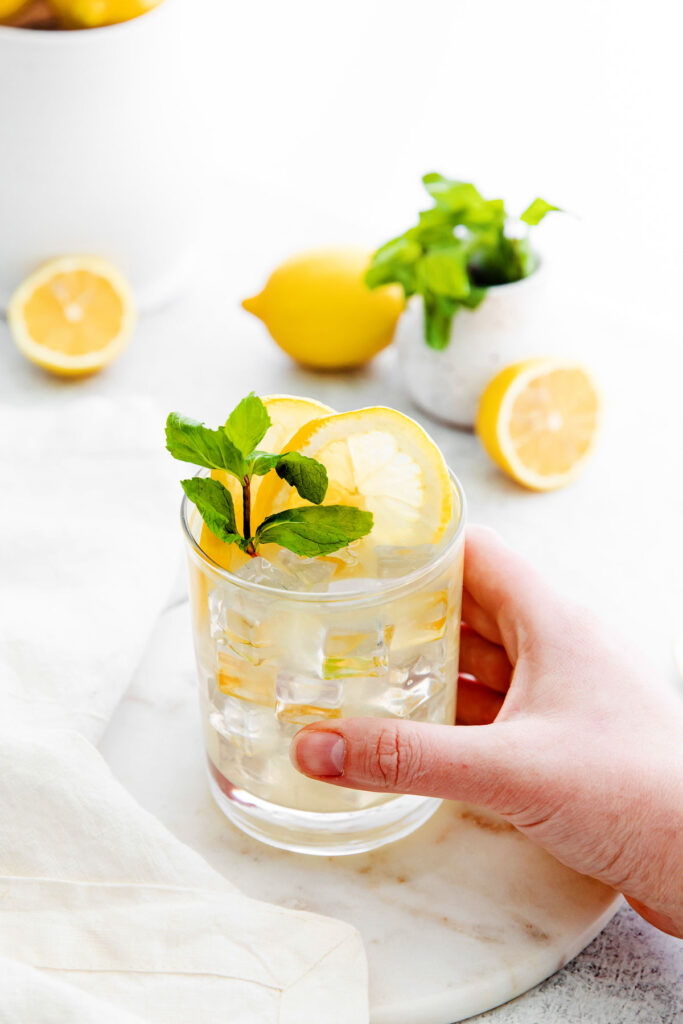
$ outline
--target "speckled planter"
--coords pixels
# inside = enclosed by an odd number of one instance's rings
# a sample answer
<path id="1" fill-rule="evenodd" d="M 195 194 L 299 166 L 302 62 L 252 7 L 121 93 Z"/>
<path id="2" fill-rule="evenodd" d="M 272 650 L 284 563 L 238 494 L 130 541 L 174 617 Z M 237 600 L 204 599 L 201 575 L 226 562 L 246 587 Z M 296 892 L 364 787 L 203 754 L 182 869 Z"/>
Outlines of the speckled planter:
<path id="1" fill-rule="evenodd" d="M 395 339 L 398 348 L 400 369 L 407 391 L 417 406 L 430 416 L 462 429 L 473 429 L 480 394 L 494 375 L 507 365 L 534 356 L 556 354 L 562 346 L 563 332 L 557 330 L 558 310 L 550 298 L 547 267 L 543 265 L 531 276 L 518 282 L 491 287 L 477 310 L 461 309 L 454 317 L 449 345 L 443 350 L 434 350 L 427 345 L 424 336 L 424 310 L 421 296 L 412 297 L 398 323 Z"/>

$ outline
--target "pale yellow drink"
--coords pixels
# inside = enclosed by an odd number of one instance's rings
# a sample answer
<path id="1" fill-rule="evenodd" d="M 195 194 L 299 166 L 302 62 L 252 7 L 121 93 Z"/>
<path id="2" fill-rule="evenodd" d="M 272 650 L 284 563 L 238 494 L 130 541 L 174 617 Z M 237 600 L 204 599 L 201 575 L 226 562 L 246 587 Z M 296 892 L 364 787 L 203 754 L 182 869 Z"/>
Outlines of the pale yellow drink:
<path id="1" fill-rule="evenodd" d="M 195 644 L 200 688 L 200 701 L 213 794 L 222 808 L 239 827 L 271 844 L 312 853 L 352 853 L 386 843 L 417 828 L 439 806 L 436 800 L 347 790 L 306 779 L 290 764 L 289 749 L 294 734 L 308 722 L 354 717 L 407 718 L 421 722 L 454 723 L 455 714 L 465 517 L 464 496 L 453 477 L 453 517 L 439 543 L 400 548 L 360 541 L 327 558 L 303 559 L 284 550 L 248 562 L 233 574 L 217 565 L 201 547 L 201 520 L 190 502 L 183 502 L 183 519 L 188 548 Z"/>

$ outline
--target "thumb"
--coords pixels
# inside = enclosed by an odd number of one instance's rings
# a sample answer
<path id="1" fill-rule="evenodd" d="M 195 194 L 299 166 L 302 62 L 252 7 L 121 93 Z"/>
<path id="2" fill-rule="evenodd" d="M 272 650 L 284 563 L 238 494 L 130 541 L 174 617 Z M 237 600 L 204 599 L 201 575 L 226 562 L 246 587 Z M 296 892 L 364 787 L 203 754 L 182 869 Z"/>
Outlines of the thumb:
<path id="1" fill-rule="evenodd" d="M 291 757 L 296 768 L 309 777 L 348 788 L 382 792 L 406 793 L 478 803 L 502 814 L 511 813 L 513 809 L 530 803 L 534 791 L 538 794 L 539 772 L 529 752 L 534 746 L 525 735 L 526 726 L 515 722 L 476 726 L 454 726 L 389 719 L 361 718 L 325 723 L 314 723 L 297 733 L 292 742 Z"/>

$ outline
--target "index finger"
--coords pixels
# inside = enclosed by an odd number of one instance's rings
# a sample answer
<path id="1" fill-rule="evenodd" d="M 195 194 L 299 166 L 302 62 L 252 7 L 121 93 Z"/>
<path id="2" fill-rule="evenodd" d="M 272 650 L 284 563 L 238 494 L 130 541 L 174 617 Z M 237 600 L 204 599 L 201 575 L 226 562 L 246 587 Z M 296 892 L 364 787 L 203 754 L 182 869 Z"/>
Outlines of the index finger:
<path id="1" fill-rule="evenodd" d="M 474 603 L 490 623 L 495 625 L 513 665 L 517 659 L 520 637 L 553 628 L 553 623 L 556 619 L 557 598 L 552 590 L 532 567 L 504 543 L 494 531 L 482 526 L 468 526 L 466 534 L 464 570 L 464 587 Z M 478 628 L 474 622 L 469 622 L 474 628 Z"/>

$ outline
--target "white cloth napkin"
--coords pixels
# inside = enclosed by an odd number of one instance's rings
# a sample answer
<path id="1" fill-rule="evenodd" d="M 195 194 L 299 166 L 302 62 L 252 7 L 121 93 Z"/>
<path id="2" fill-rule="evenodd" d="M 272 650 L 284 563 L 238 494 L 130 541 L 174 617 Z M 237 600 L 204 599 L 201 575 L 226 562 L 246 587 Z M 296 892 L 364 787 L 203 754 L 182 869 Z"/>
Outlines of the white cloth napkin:
<path id="1" fill-rule="evenodd" d="M 219 1024 L 319 1024 L 363 1024 L 368 1018 L 366 964 L 360 936 L 347 924 L 311 914 L 274 907 L 246 897 L 140 808 L 118 783 L 93 745 L 129 682 L 177 570 L 180 548 L 175 477 L 163 453 L 162 418 L 147 402 L 73 398 L 39 410 L 0 410 L 0 765 L 0 1022 L 19 1024 L 150 1024 Z"/>

